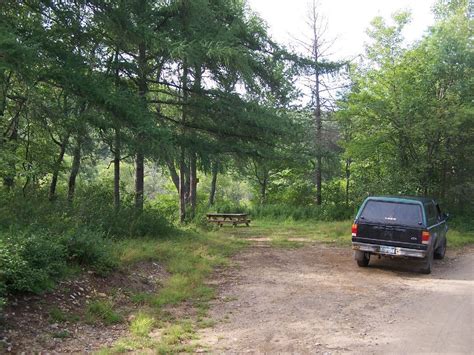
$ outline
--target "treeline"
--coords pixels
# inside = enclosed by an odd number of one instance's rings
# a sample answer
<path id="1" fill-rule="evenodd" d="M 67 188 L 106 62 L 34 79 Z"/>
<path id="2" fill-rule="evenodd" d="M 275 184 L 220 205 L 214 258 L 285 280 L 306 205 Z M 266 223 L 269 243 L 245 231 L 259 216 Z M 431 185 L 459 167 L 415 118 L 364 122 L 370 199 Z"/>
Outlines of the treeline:
<path id="1" fill-rule="evenodd" d="M 380 17 L 374 19 L 367 30 L 368 40 L 363 54 L 338 73 L 338 97 L 333 99 L 321 90 L 321 97 L 336 108 L 322 106 L 322 119 L 318 119 L 315 101 L 315 80 L 311 85 L 313 100 L 302 110 L 300 120 L 307 129 L 299 151 L 305 154 L 296 154 L 290 163 L 264 164 L 254 171 L 260 186 L 266 180 L 267 186 L 266 202 L 272 207 L 257 209 L 258 214 L 279 217 L 286 215 L 295 218 L 349 218 L 367 195 L 375 194 L 400 195 L 424 195 L 439 199 L 443 208 L 472 229 L 471 217 L 474 210 L 474 55 L 472 49 L 472 10 L 467 1 L 438 1 L 434 8 L 435 22 L 418 42 L 407 44 L 402 34 L 410 20 L 409 12 L 397 12 L 388 22 Z M 322 160 L 322 207 L 302 210 L 302 206 L 315 206 L 317 202 L 318 158 Z M 321 83 L 328 82 L 329 75 L 323 73 Z M 282 208 L 282 204 L 292 207 Z"/>
<path id="2" fill-rule="evenodd" d="M 163 185 L 152 187 L 145 180 L 147 167 L 157 171 L 174 185 L 179 221 L 194 219 L 198 205 L 224 205 L 235 210 L 239 203 L 263 213 L 265 205 L 285 205 L 313 209 L 302 215 L 347 218 L 364 197 L 370 194 L 417 194 L 437 197 L 449 208 L 463 214 L 472 210 L 473 184 L 473 57 L 470 45 L 472 22 L 468 0 L 439 1 L 435 6 L 436 22 L 419 42 L 407 45 L 401 35 L 410 15 L 401 11 L 388 23 L 376 17 L 367 32 L 370 40 L 363 55 L 348 65 L 323 61 L 316 45 L 323 39 L 314 37 L 308 58 L 292 53 L 271 40 L 263 23 L 242 1 L 218 0 L 187 0 L 165 1 L 130 1 L 6 1 L 1 4 L 0 70 L 0 94 L 1 138 L 0 173 L 5 190 L 28 197 L 43 195 L 53 202 L 64 198 L 73 208 L 78 180 L 107 187 L 106 204 L 113 204 L 116 212 L 126 207 L 142 212 L 147 189 L 162 193 L 148 194 L 149 200 L 169 200 Z M 219 173 L 229 183 L 248 182 L 246 197 L 225 194 L 219 187 Z M 311 84 L 311 98 L 295 103 L 301 96 L 294 83 L 303 77 L 316 78 Z M 97 164 L 107 162 L 113 169 L 113 179 L 105 183 Z M 342 89 L 332 90 L 326 85 L 336 74 Z M 122 173 L 133 164 L 133 182 Z M 198 181 L 207 193 L 198 197 Z M 319 18 L 313 5 L 313 21 Z"/>
<path id="3" fill-rule="evenodd" d="M 394 15 L 390 25 L 380 18 L 373 20 L 367 32 L 370 38 L 365 55 L 359 64 L 352 66 L 350 76 L 352 85 L 339 102 L 338 121 L 341 130 L 347 177 L 351 180 L 350 189 L 355 196 L 375 191 L 390 194 L 412 194 L 432 196 L 441 200 L 445 207 L 462 214 L 472 213 L 474 192 L 474 95 L 474 55 L 472 49 L 472 10 L 467 1 L 439 1 L 434 9 L 436 21 L 422 40 L 408 47 L 403 43 L 402 32 L 410 17 L 408 13 L 401 12 Z"/>
<path id="4" fill-rule="evenodd" d="M 0 101 L 1 131 L 0 175 L 7 190 L 22 190 L 25 196 L 47 187 L 49 200 L 54 201 L 58 196 L 57 185 L 63 176 L 67 179 L 67 201 L 73 203 L 78 175 L 85 160 L 110 159 L 114 169 L 113 200 L 116 210 L 122 205 L 120 163 L 133 161 L 135 169 L 134 206 L 140 212 L 144 202 L 144 176 L 146 161 L 165 168 L 179 194 L 180 221 L 193 217 L 196 209 L 197 171 L 218 173 L 220 163 L 239 158 L 242 162 L 251 157 L 262 160 L 270 159 L 283 149 L 293 129 L 292 119 L 288 116 L 288 106 L 294 93 L 292 79 L 299 68 L 316 64 L 287 52 L 270 39 L 260 18 L 253 14 L 242 1 L 213 0 L 138 1 L 6 1 L 1 4 L 0 71 L 1 96 Z"/>

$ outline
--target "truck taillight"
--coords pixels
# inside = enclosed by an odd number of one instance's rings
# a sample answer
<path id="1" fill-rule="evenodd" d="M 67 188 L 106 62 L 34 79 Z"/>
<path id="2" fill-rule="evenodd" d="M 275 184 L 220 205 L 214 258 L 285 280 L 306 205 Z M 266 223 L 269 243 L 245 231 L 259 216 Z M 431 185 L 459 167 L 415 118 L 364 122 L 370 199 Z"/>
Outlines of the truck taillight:
<path id="1" fill-rule="evenodd" d="M 429 244 L 430 240 L 430 235 L 429 231 L 423 231 L 422 234 L 422 244 Z"/>
<path id="2" fill-rule="evenodd" d="M 358 228 L 357 224 L 353 224 L 352 227 L 352 237 L 356 237 L 357 235 L 357 226 Z"/>

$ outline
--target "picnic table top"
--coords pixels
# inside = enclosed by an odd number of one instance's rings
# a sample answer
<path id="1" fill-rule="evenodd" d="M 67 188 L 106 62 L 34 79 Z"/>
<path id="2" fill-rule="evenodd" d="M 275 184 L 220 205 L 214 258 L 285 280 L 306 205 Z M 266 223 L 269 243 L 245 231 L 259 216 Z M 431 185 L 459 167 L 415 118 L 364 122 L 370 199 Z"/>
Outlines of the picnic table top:
<path id="1" fill-rule="evenodd" d="M 211 216 L 215 216 L 219 217 L 222 216 L 235 217 L 233 216 L 238 217 L 246 216 L 249 214 L 245 213 L 207 213 L 206 216 L 213 217 Z"/>

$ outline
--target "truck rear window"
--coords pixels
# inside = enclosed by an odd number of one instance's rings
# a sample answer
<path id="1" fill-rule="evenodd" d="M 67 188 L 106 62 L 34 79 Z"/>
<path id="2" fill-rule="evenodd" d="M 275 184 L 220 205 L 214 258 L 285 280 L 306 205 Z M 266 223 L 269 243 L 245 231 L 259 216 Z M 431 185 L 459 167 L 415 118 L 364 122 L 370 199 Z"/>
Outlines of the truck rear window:
<path id="1" fill-rule="evenodd" d="M 360 215 L 360 219 L 361 219 L 367 222 L 371 222 L 387 224 L 392 224 L 413 226 L 421 224 L 423 220 L 421 208 L 418 204 L 399 203 L 383 201 L 370 201 L 369 199 Z"/>

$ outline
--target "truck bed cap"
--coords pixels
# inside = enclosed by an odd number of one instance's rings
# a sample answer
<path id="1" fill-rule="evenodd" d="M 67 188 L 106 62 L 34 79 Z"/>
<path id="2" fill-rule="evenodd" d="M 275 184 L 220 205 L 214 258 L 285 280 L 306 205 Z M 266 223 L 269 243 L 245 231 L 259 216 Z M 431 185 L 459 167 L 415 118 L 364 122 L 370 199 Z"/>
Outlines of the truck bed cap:
<path id="1" fill-rule="evenodd" d="M 385 201 L 396 202 L 408 202 L 412 201 L 417 202 L 421 202 L 422 204 L 433 201 L 433 199 L 428 197 L 410 196 L 371 196 L 366 199 L 375 200 Z"/>

